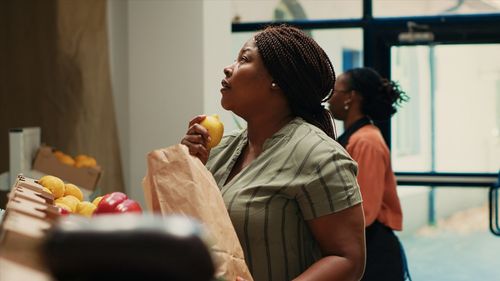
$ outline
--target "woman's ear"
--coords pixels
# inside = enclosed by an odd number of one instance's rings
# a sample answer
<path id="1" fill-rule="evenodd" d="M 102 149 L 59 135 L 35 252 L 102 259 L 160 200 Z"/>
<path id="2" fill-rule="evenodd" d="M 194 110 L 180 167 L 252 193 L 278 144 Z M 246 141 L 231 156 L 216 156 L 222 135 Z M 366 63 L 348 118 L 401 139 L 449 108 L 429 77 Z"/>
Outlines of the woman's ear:
<path id="1" fill-rule="evenodd" d="M 354 90 L 352 90 L 350 94 L 350 99 L 354 100 L 352 101 L 361 102 L 363 100 L 363 96 L 358 92 Z"/>
<path id="2" fill-rule="evenodd" d="M 344 101 L 344 110 L 348 111 L 350 107 L 351 100 L 350 98 L 345 100 Z"/>

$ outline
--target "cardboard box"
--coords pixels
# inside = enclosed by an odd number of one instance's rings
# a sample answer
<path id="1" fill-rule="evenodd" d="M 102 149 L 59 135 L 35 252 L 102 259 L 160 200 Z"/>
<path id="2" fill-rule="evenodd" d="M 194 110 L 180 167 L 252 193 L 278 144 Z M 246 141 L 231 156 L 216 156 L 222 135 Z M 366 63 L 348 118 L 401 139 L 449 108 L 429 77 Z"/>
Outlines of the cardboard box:
<path id="1" fill-rule="evenodd" d="M 43 259 L 41 255 L 41 246 L 46 234 L 60 216 L 58 209 L 52 205 L 38 201 L 33 201 L 33 195 L 29 195 L 14 188 L 11 193 L 2 222 L 0 226 L 0 248 L 2 249 L 0 256 L 20 265 L 26 266 L 35 270 L 45 270 Z"/>
<path id="2" fill-rule="evenodd" d="M 41 247 L 47 232 L 53 226 L 54 220 L 40 218 L 44 216 L 43 212 L 38 210 L 34 211 L 28 210 L 27 205 L 19 208 L 19 204 L 23 204 L 27 201 L 8 207 L 4 219 L 0 228 L 0 247 L 2 250 L 0 256 L 19 264 L 29 267 L 36 270 L 45 270 Z M 31 213 L 31 215 L 26 214 Z"/>
<path id="3" fill-rule="evenodd" d="M 24 197 L 36 202 L 49 204 L 50 205 L 54 205 L 54 198 L 52 194 L 43 190 L 43 188 L 36 180 L 29 178 L 25 177 L 22 175 L 18 175 L 17 180 L 14 185 L 13 190 L 8 197 L 12 197 L 15 194 L 19 194 Z"/>
<path id="4" fill-rule="evenodd" d="M 7 205 L 6 218 L 8 218 L 9 211 L 15 211 L 31 217 L 37 218 L 43 221 L 52 222 L 56 220 L 60 215 L 58 208 L 52 205 L 47 204 L 38 202 L 32 201 L 30 197 L 25 197 L 25 194 L 17 193 L 10 199 Z"/>
<path id="5" fill-rule="evenodd" d="M 40 147 L 34 161 L 33 169 L 41 172 L 61 178 L 65 182 L 74 184 L 81 188 L 94 191 L 100 178 L 102 171 L 100 166 L 92 167 L 86 167 L 78 168 L 61 163 L 55 156 L 51 147 L 47 146 L 40 146 Z"/>

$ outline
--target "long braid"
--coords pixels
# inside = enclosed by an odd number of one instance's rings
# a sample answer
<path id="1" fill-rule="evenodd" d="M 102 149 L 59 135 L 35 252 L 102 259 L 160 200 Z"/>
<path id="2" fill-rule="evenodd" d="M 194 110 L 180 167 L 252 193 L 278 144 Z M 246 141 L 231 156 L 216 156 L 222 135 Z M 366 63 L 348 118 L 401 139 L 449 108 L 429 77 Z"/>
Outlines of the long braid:
<path id="1" fill-rule="evenodd" d="M 335 82 L 335 73 L 332 63 L 322 48 L 310 37 L 305 33 L 297 28 L 286 25 L 268 27 L 255 36 L 256 44 L 264 63 L 274 80 L 284 92 L 289 102 L 293 114 L 318 127 L 331 137 L 335 138 L 331 113 L 323 107 L 322 103 L 329 99 Z"/>

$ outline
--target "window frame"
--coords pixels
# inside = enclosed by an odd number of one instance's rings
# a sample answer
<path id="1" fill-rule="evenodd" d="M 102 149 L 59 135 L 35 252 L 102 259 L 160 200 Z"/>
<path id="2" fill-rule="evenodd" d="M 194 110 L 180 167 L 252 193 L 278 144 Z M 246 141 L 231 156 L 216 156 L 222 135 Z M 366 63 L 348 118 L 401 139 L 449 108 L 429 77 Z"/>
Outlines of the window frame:
<path id="1" fill-rule="evenodd" d="M 232 23 L 232 32 L 246 32 L 259 30 L 270 24 L 287 23 L 306 30 L 320 29 L 360 28 L 363 33 L 363 58 L 364 66 L 371 67 L 377 70 L 382 76 L 391 78 L 391 58 L 390 51 L 392 46 L 413 45 L 448 44 L 471 44 L 500 43 L 500 14 L 441 15 L 437 16 L 401 17 L 373 18 L 372 0 L 363 0 L 362 11 L 362 18 L 358 19 L 307 20 L 301 20 L 282 22 L 258 22 Z M 408 43 L 400 42 L 398 38 L 399 34 L 408 31 L 409 22 L 427 26 L 426 31 L 434 33 L 434 40 L 427 42 Z M 391 125 L 389 120 L 385 122 L 377 122 L 376 125 L 380 128 L 385 140 L 389 147 L 391 146 Z"/>

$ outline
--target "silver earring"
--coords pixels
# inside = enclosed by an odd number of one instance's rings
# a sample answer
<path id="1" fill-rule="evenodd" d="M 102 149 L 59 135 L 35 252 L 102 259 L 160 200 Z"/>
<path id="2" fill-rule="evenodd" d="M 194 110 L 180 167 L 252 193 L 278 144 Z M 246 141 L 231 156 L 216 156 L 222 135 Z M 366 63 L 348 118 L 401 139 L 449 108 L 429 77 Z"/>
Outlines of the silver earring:
<path id="1" fill-rule="evenodd" d="M 272 82 L 271 85 L 271 87 L 276 88 L 277 86 L 278 85 L 274 82 Z"/>
<path id="2" fill-rule="evenodd" d="M 349 108 L 350 107 L 346 104 L 345 106 L 344 104 L 344 109 L 347 111 Z"/>

